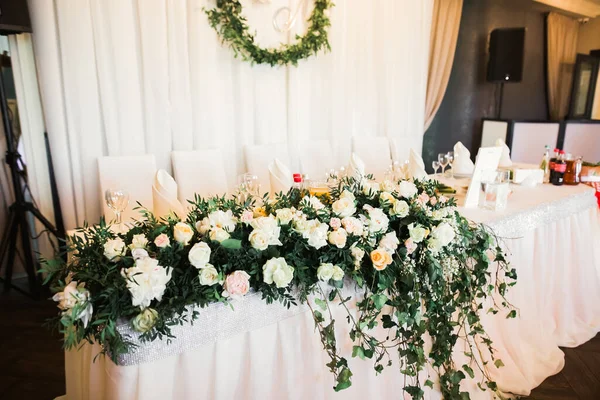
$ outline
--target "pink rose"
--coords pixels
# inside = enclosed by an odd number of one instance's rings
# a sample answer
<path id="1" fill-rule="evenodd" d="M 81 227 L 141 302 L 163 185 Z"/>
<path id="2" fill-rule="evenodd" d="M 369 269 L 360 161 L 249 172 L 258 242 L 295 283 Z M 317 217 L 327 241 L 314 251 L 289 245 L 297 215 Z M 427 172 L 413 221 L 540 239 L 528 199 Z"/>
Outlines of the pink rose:
<path id="1" fill-rule="evenodd" d="M 417 201 L 423 205 L 425 205 L 429 200 L 430 199 L 427 193 L 423 192 L 418 197 Z"/>
<path id="2" fill-rule="evenodd" d="M 245 210 L 242 214 L 240 218 L 240 220 L 242 223 L 249 224 L 251 223 L 254 217 L 254 215 L 253 211 L 249 210 Z"/>
<path id="3" fill-rule="evenodd" d="M 429 199 L 431 205 L 435 205 L 437 202 L 438 201 L 436 197 L 434 196 Z"/>
<path id="4" fill-rule="evenodd" d="M 155 238 L 154 243 L 158 248 L 164 248 L 168 246 L 170 246 L 170 241 L 169 237 L 165 234 L 164 233 L 159 235 Z"/>
<path id="5" fill-rule="evenodd" d="M 415 244 L 411 238 L 408 238 L 404 243 L 407 250 L 407 254 L 412 254 L 417 248 L 417 244 Z"/>
<path id="6" fill-rule="evenodd" d="M 443 195 L 439 197 L 439 199 L 440 203 L 444 204 L 446 203 L 448 199 L 444 196 Z"/>
<path id="7" fill-rule="evenodd" d="M 250 286 L 249 281 L 250 275 L 244 271 L 235 271 L 226 277 L 223 287 L 224 287 L 225 292 L 223 293 L 224 297 L 232 297 L 234 298 L 243 296 L 247 294 Z"/>
<path id="8" fill-rule="evenodd" d="M 330 223 L 331 228 L 335 230 L 336 230 L 341 227 L 342 224 L 340 219 L 335 217 L 333 218 L 331 218 Z"/>

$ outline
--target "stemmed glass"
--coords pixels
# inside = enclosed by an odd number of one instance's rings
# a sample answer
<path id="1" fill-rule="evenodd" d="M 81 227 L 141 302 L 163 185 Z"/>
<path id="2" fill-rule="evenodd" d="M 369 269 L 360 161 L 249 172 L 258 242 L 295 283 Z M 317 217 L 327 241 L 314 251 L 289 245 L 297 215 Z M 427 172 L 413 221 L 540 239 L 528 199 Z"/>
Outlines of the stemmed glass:
<path id="1" fill-rule="evenodd" d="M 116 216 L 116 221 L 118 225 L 121 225 L 122 221 L 121 213 L 125 210 L 129 202 L 129 194 L 125 191 L 121 189 L 107 189 L 105 193 L 105 198 L 107 206 L 112 210 L 113 210 Z"/>
<path id="2" fill-rule="evenodd" d="M 441 164 L 437 161 L 433 161 L 432 164 L 432 166 L 434 170 L 434 176 L 437 176 L 437 170 L 439 169 L 440 165 Z"/>
<path id="3" fill-rule="evenodd" d="M 257 199 L 260 195 L 260 184 L 257 176 L 250 173 L 246 173 L 238 176 L 238 188 L 241 201 L 245 201 L 248 195 L 255 196 Z"/>
<path id="4" fill-rule="evenodd" d="M 442 168 L 442 177 L 444 174 L 445 169 L 448 164 L 449 160 L 447 154 L 448 153 L 439 153 L 438 156 L 438 161 L 440 165 Z"/>
<path id="5" fill-rule="evenodd" d="M 451 178 L 455 178 L 454 177 L 452 166 L 454 159 L 454 153 L 453 151 L 449 151 L 447 154 L 448 162 L 449 167 L 450 165 L 451 174 Z"/>

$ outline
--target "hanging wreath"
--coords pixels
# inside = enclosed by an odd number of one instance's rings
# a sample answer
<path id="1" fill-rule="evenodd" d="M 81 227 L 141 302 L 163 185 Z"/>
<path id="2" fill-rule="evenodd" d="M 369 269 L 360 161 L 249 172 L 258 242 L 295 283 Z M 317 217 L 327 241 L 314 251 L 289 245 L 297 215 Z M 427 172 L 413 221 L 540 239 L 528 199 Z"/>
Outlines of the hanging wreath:
<path id="1" fill-rule="evenodd" d="M 296 35 L 296 43 L 290 44 L 283 44 L 278 48 L 262 48 L 255 43 L 255 34 L 250 33 L 246 18 L 242 16 L 242 6 L 239 0 L 217 0 L 215 9 L 205 10 L 208 16 L 210 24 L 217 32 L 223 43 L 228 45 L 233 50 L 236 57 L 240 56 L 245 61 L 258 64 L 281 65 L 291 64 L 296 66 L 299 60 L 304 59 L 316 54 L 323 49 L 330 50 L 327 34 L 327 29 L 330 25 L 330 21 L 326 11 L 334 5 L 330 0 L 315 0 L 314 10 L 308 20 L 309 24 L 308 30 L 304 36 Z"/>

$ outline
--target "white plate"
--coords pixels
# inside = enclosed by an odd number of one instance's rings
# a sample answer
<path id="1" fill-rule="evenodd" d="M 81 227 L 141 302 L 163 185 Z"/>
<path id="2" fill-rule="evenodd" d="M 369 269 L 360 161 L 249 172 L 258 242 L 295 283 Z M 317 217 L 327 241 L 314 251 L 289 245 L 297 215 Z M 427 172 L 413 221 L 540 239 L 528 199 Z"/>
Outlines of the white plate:
<path id="1" fill-rule="evenodd" d="M 470 174 L 463 174 L 455 173 L 453 174 L 454 178 L 459 179 L 468 179 L 472 178 L 472 173 Z"/>

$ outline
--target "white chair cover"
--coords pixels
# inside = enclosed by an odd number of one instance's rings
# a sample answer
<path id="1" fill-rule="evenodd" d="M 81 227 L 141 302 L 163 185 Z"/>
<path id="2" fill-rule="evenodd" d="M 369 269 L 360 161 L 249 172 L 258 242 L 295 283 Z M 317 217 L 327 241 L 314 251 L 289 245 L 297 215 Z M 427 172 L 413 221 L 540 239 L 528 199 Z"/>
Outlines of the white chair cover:
<path id="1" fill-rule="evenodd" d="M 140 219 L 141 215 L 138 211 L 134 211 L 133 208 L 137 207 L 137 201 L 152 212 L 154 208 L 153 201 L 152 188 L 156 167 L 155 159 L 154 155 L 145 155 L 141 156 L 132 156 L 102 157 L 98 158 L 99 176 L 103 208 L 103 212 L 109 222 L 115 219 L 114 213 L 106 204 L 104 196 L 107 189 L 121 189 L 129 192 L 129 203 L 122 215 L 122 220 L 124 223 L 134 219 Z"/>
<path id="2" fill-rule="evenodd" d="M 286 165 L 291 166 L 291 157 L 289 152 L 287 143 L 275 143 L 277 144 L 255 145 L 248 145 L 244 147 L 244 150 L 246 162 L 246 171 L 257 176 L 261 186 L 261 192 L 263 193 L 272 191 L 271 186 L 269 168 L 268 168 L 271 161 L 276 158 Z"/>
<path id="3" fill-rule="evenodd" d="M 163 168 L 157 171 L 154 182 L 153 187 L 154 215 L 158 218 L 162 218 L 166 217 L 173 212 L 182 219 L 185 219 L 185 213 L 184 208 L 178 199 L 178 186 L 172 176 L 167 173 Z"/>
<path id="4" fill-rule="evenodd" d="M 421 156 L 412 149 L 410 149 L 409 160 L 409 165 L 408 165 L 410 177 L 414 179 L 422 179 L 427 178 L 427 174 L 425 170 L 424 162 Z"/>
<path id="5" fill-rule="evenodd" d="M 284 164 L 280 160 L 276 158 L 270 163 L 268 168 L 269 170 L 271 193 L 276 193 L 281 193 L 279 192 L 287 193 L 291 187 L 293 182 L 293 178 L 291 170 Z"/>
<path id="6" fill-rule="evenodd" d="M 222 153 L 220 149 L 204 149 L 206 150 L 186 151 L 172 151 L 172 161 L 174 176 L 178 186 L 178 196 L 180 201 L 184 208 L 190 208 L 189 200 L 193 201 L 195 193 L 204 197 L 216 195 L 224 195 L 228 191 L 227 182 L 227 178 L 224 166 Z"/>
<path id="7" fill-rule="evenodd" d="M 300 168 L 301 173 L 308 175 L 309 179 L 320 180 L 326 177 L 326 174 L 331 170 L 336 168 L 336 161 L 331 144 L 329 140 L 312 140 L 299 142 L 297 147 L 299 156 Z"/>
<path id="8" fill-rule="evenodd" d="M 373 174 L 376 180 L 381 180 L 384 178 L 385 173 L 389 168 L 392 163 L 390 140 L 386 137 L 355 137 L 352 138 L 352 152 L 361 158 L 367 167 L 366 172 L 368 174 Z"/>

